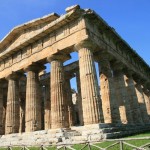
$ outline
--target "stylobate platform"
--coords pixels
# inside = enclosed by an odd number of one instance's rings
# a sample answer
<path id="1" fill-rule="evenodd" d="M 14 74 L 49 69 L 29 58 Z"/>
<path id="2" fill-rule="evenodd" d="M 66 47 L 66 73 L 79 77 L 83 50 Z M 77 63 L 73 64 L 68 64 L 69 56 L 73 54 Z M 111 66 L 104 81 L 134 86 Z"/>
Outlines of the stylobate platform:
<path id="1" fill-rule="evenodd" d="M 115 138 L 123 137 L 129 135 L 142 132 L 149 130 L 150 130 L 150 126 L 149 125 L 145 126 L 125 125 L 102 124 L 101 124 L 95 124 L 91 125 L 76 127 L 72 127 L 69 129 L 65 129 L 45 130 L 32 132 L 24 133 L 18 133 L 14 134 L 6 135 L 1 136 L 0 141 L 0 146 L 2 147 L 14 145 L 12 146 L 24 146 L 22 145 L 29 146 L 41 145 L 58 144 L 64 143 L 70 144 L 68 143 L 72 144 L 76 143 L 85 142 L 89 141 L 94 142 L 100 141 L 104 139 Z"/>

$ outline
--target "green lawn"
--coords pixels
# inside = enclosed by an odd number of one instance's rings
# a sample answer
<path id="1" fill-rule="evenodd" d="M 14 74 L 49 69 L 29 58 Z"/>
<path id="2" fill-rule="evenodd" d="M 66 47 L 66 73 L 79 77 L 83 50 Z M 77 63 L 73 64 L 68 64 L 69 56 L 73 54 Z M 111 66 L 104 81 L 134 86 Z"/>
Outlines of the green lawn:
<path id="1" fill-rule="evenodd" d="M 108 142 L 96 143 L 92 146 L 91 144 L 90 148 L 91 146 L 91 150 L 98 150 L 100 149 L 94 146 L 94 145 L 102 147 L 100 148 L 105 148 L 117 142 L 118 141 L 106 141 Z M 130 140 L 125 142 L 136 146 L 140 146 L 145 144 L 150 143 L 150 140 Z M 139 138 L 150 137 L 150 132 L 145 132 L 147 133 L 143 133 L 131 136 L 125 138 L 123 139 L 134 138 Z M 76 144 L 78 145 L 74 145 L 71 147 L 77 150 L 80 150 L 82 147 L 82 150 L 89 150 L 89 149 L 88 145 L 84 144 Z M 132 150 L 135 149 L 130 147 L 130 146 L 124 144 L 123 146 L 123 150 Z M 118 144 L 114 146 L 110 148 L 108 149 L 110 150 L 120 150 L 119 148 L 119 144 Z M 40 148 L 36 147 L 28 147 L 28 149 L 26 149 L 26 150 L 30 149 L 28 150 L 41 150 Z M 54 146 L 52 147 L 45 147 L 47 148 L 42 150 L 56 150 L 56 147 Z M 21 147 L 16 147 L 11 149 L 9 150 L 21 150 Z M 6 150 L 6 148 L 0 148 L 0 150 Z M 149 149 L 147 146 L 147 150 L 150 150 L 150 146 Z M 64 148 L 59 149 L 62 150 L 64 150 Z M 69 150 L 67 147 L 66 150 Z"/>
<path id="2" fill-rule="evenodd" d="M 125 142 L 136 146 L 140 146 L 145 144 L 150 143 L 150 140 L 130 140 Z M 139 138 L 150 137 L 150 132 L 145 132 L 147 133 L 136 134 L 138 135 L 129 136 L 123 139 L 134 138 Z M 99 146 L 102 148 L 105 148 L 117 142 L 118 141 L 108 141 L 106 142 L 99 143 L 93 144 Z M 127 145 L 123 145 L 123 150 L 133 150 L 133 148 L 131 148 L 131 147 Z M 116 145 L 111 148 L 108 149 L 110 150 L 120 150 L 119 148 L 119 144 Z M 80 149 L 85 146 L 83 145 L 75 145 L 72 147 L 76 149 Z M 99 149 L 93 146 L 91 146 L 91 149 L 93 150 L 97 150 Z M 88 147 L 86 147 L 82 150 L 88 150 Z M 146 149 L 149 150 L 150 150 L 150 146 L 149 148 Z"/>
<path id="3" fill-rule="evenodd" d="M 131 136 L 127 137 L 130 138 L 135 138 L 146 137 L 150 137 L 150 130 L 149 132 L 145 132 L 145 133 L 138 134 Z"/>

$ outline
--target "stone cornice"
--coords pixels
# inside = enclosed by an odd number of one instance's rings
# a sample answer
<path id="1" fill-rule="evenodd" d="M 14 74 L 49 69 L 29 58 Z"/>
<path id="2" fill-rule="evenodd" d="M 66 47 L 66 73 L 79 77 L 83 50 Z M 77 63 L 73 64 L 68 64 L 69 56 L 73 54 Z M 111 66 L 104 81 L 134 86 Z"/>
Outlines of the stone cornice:
<path id="1" fill-rule="evenodd" d="M 44 17 L 33 20 L 21 25 L 17 26 L 10 31 L 0 42 L 0 49 L 15 38 L 13 37 L 21 33 L 21 31 L 35 26 L 41 24 L 45 23 L 46 22 L 51 22 L 59 18 L 59 15 L 55 13 L 51 13 L 51 14 L 44 16 Z"/>
<path id="2" fill-rule="evenodd" d="M 142 65 L 146 67 L 149 72 L 150 72 L 150 66 L 143 60 L 144 59 L 140 57 L 135 50 L 132 49 L 128 43 L 124 40 L 123 39 L 115 30 L 115 29 L 108 25 L 108 23 L 101 18 L 95 11 L 88 9 L 84 15 L 86 17 L 90 19 L 92 19 L 93 23 L 96 22 L 94 23 L 98 24 L 101 29 L 101 31 L 105 33 L 107 32 L 107 34 L 111 35 L 112 39 L 115 39 L 116 43 L 118 43 L 120 45 L 125 45 L 123 46 L 127 49 L 125 50 L 128 51 L 133 58 L 140 63 L 142 63 Z"/>
<path id="3" fill-rule="evenodd" d="M 73 77 L 75 72 L 77 71 L 75 70 L 79 70 L 79 63 L 80 62 L 76 61 L 72 63 L 64 66 L 64 71 L 70 74 L 71 74 L 72 78 Z M 42 81 L 48 79 L 50 77 L 50 73 L 47 73 L 40 76 L 40 81 Z"/>
<path id="4" fill-rule="evenodd" d="M 134 63 L 136 62 L 142 69 L 140 71 L 145 73 L 148 77 L 149 79 L 150 73 L 150 68 L 148 64 L 127 44 L 118 34 L 114 29 L 114 28 L 110 27 L 100 16 L 93 11 L 89 9 L 83 10 L 78 6 L 75 6 L 68 10 L 66 14 L 59 17 L 58 15 L 54 13 L 40 19 L 34 20 L 23 25 L 17 27 L 12 30 L 0 43 L 0 60 L 3 60 L 2 65 L 8 61 L 4 59 L 8 59 L 11 54 L 18 52 L 22 53 L 25 47 L 30 46 L 28 51 L 31 53 L 30 50 L 34 42 L 46 36 L 47 34 L 55 32 L 57 29 L 61 29 L 62 27 L 68 23 L 72 23 L 73 21 L 78 19 L 79 18 L 83 19 L 81 18 L 92 20 L 92 24 L 96 24 L 101 32 L 105 33 L 106 35 L 109 34 L 109 38 L 113 39 L 113 44 L 116 46 L 112 48 L 112 50 L 116 50 L 118 45 L 119 49 L 127 54 L 132 58 L 131 62 L 129 61 L 131 64 L 133 59 L 133 67 L 135 67 Z M 25 40 L 23 40 L 22 44 L 21 42 L 16 44 L 15 46 L 9 47 L 9 43 L 13 42 L 15 36 L 19 34 L 21 34 L 21 30 L 33 27 L 33 26 L 42 25 L 40 24 L 45 23 L 48 22 L 48 24 L 42 28 L 42 30 L 32 37 Z M 90 36 L 90 32 L 88 32 L 88 28 L 89 27 L 83 27 L 86 31 L 86 28 L 87 28 L 87 31 L 83 33 L 89 38 L 91 38 Z M 80 40 L 84 40 L 86 38 L 84 38 L 79 40 L 76 42 L 80 42 Z M 23 54 L 16 54 L 22 57 Z M 60 41 L 61 38 L 57 38 L 59 39 L 55 41 Z M 81 28 L 79 28 L 79 33 L 81 30 Z M 12 60 L 14 58 L 10 58 L 12 62 Z M 68 32 L 66 31 L 64 30 L 64 32 Z M 98 34 L 100 33 L 96 33 L 94 34 Z M 96 39 L 92 39 L 93 41 Z M 78 43 L 74 43 L 72 44 L 76 44 Z M 64 46 L 62 49 L 65 48 Z M 136 69 L 139 68 L 138 66 Z M 53 37 L 56 38 L 56 36 Z M 104 46 L 109 46 L 107 45 L 106 45 Z M 53 48 L 52 45 L 51 48 Z M 60 34 L 61 36 L 61 31 Z M 5 68 L 7 67 L 6 65 Z"/>
<path id="5" fill-rule="evenodd" d="M 30 22 L 20 26 L 14 28 L 0 43 L 0 58 L 1 60 L 3 56 L 4 58 L 8 55 L 10 55 L 7 53 L 13 53 L 13 51 L 19 51 L 17 50 L 21 49 L 26 46 L 30 43 L 32 43 L 36 41 L 42 37 L 43 37 L 47 34 L 53 32 L 64 25 L 72 21 L 77 18 L 78 18 L 82 15 L 83 11 L 82 9 L 77 9 L 70 11 L 67 13 L 59 17 L 58 16 L 58 15 L 54 13 L 47 16 L 53 18 L 51 23 L 50 23 L 43 28 L 43 30 L 33 37 L 30 38 L 25 41 L 22 42 L 24 43 L 21 43 L 14 48 L 12 49 L 7 49 L 7 46 L 11 43 L 13 43 L 14 37 L 18 36 L 21 31 L 21 30 L 26 29 L 31 27 L 30 23 L 31 25 L 32 23 L 32 27 L 35 26 L 40 25 L 40 23 L 44 23 L 44 20 L 46 21 L 47 17 L 46 17 L 43 19 L 38 19 L 34 21 L 34 20 Z M 39 21 L 43 20 L 42 22 Z"/>

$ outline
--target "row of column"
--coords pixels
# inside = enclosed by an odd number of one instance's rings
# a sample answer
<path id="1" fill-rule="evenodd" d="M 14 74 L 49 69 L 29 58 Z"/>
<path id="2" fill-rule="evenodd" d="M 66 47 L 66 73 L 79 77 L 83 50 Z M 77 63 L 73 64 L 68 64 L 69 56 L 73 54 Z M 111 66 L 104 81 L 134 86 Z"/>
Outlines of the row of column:
<path id="1" fill-rule="evenodd" d="M 106 123 L 117 123 L 142 125 L 150 123 L 150 117 L 149 113 L 150 111 L 149 107 L 149 103 L 146 103 L 146 101 L 150 101 L 148 94 L 144 93 L 141 84 L 139 80 L 135 82 L 133 79 L 133 72 L 130 70 L 124 70 L 124 68 L 121 64 L 115 63 L 112 64 L 114 65 L 110 65 L 110 62 L 108 56 L 102 56 L 99 62 L 100 74 L 100 85 L 101 90 L 100 90 L 103 109 L 104 121 Z"/>
<path id="2" fill-rule="evenodd" d="M 133 75 L 131 71 L 124 72 L 123 67 L 116 63 L 110 64 L 109 58 L 104 55 L 99 57 L 100 77 L 100 90 L 99 90 L 94 61 L 93 51 L 91 50 L 95 47 L 91 44 L 86 42 L 76 45 L 75 47 L 78 52 L 79 56 L 79 71 L 75 74 L 80 78 L 77 78 L 77 83 L 79 95 L 79 100 L 78 104 L 81 109 L 79 109 L 80 123 L 84 125 L 101 123 L 130 124 L 139 124 L 141 125 L 149 123 L 150 107 L 150 96 L 149 92 L 146 87 L 144 93 L 138 80 L 135 85 L 132 74 Z M 72 107 L 71 98 L 71 94 L 69 80 L 65 74 L 63 64 L 66 61 L 70 59 L 70 55 L 65 54 L 60 52 L 50 56 L 46 59 L 51 63 L 50 84 L 50 89 L 49 93 L 51 99 L 46 101 L 47 109 L 44 111 L 48 111 L 45 115 L 46 121 L 45 128 L 67 128 L 73 124 L 74 118 Z M 41 129 L 41 92 L 38 73 L 39 71 L 44 69 L 44 67 L 38 64 L 33 64 L 28 67 L 25 70 L 27 74 L 26 97 L 25 128 L 25 132 L 29 132 L 39 130 Z M 8 83 L 7 105 L 6 116 L 5 134 L 15 133 L 19 132 L 19 79 L 22 75 L 19 73 L 13 73 L 7 77 Z M 0 86 L 0 107 L 2 102 L 2 89 Z M 0 109 L 0 121 L 2 117 L 2 109 Z M 0 128 L 3 124 L 0 122 Z"/>

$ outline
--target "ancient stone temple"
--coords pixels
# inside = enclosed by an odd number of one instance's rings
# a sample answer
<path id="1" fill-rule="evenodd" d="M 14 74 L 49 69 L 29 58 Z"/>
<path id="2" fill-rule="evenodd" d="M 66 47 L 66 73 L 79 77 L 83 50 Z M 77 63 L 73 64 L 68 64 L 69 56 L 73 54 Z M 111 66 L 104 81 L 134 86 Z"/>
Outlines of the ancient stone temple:
<path id="1" fill-rule="evenodd" d="M 2 135 L 0 139 L 0 145 L 21 144 L 41 144 L 57 142 L 62 142 L 66 140 L 72 142 L 92 140 L 95 141 L 105 138 L 118 137 L 148 130 L 150 130 L 150 67 L 144 61 L 104 20 L 93 11 L 89 9 L 82 9 L 77 5 L 66 9 L 66 14 L 60 16 L 54 13 L 41 18 L 16 27 L 0 42 L 0 134 Z M 78 60 L 64 66 L 65 62 L 71 59 L 71 55 L 74 51 L 78 54 Z M 77 93 L 72 89 L 70 82 L 71 78 L 76 78 Z M 45 64 L 50 63 L 50 72 L 46 73 L 46 69 Z M 98 64 L 99 69 L 96 69 L 95 64 Z M 99 70 L 99 76 L 96 75 Z"/>

